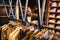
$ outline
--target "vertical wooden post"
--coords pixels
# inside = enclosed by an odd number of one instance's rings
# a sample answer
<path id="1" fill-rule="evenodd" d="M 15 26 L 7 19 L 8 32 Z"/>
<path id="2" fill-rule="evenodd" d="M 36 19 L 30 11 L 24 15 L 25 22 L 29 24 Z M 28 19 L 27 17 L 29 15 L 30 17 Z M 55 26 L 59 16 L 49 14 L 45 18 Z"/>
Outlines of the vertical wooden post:
<path id="1" fill-rule="evenodd" d="M 20 20 L 19 19 L 19 11 L 18 0 L 17 0 L 16 5 L 16 14 L 15 12 L 16 19 Z"/>

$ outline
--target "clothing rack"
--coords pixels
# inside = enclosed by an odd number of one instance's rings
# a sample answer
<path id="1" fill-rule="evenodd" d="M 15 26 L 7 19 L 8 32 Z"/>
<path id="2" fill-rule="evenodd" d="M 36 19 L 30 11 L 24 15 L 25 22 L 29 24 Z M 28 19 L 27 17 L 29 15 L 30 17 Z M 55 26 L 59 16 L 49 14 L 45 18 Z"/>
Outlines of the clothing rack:
<path id="1" fill-rule="evenodd" d="M 49 27 L 45 25 L 41 25 L 39 26 L 38 24 L 30 23 L 26 21 L 19 20 L 11 18 L 8 18 L 8 20 L 15 21 L 23 23 L 28 23 L 33 26 L 38 26 L 40 30 L 41 29 L 45 29 L 43 28 L 53 30 L 60 32 L 60 29 Z"/>
<path id="2" fill-rule="evenodd" d="M 36 39 L 36 40 L 39 39 L 40 40 L 41 38 L 40 37 L 42 37 L 43 40 L 43 37 L 47 37 L 45 35 L 50 35 L 51 36 L 51 35 L 55 35 L 52 37 L 53 40 L 53 37 L 57 36 L 58 37 L 60 38 L 60 35 L 55 32 L 57 32 L 60 33 L 60 30 L 54 29 L 53 28 L 49 28 L 46 26 L 44 24 L 43 26 L 40 26 L 36 24 L 30 23 L 29 22 L 23 21 L 22 20 L 17 20 L 18 19 L 8 18 L 9 22 L 12 21 L 12 22 L 15 22 L 17 24 L 17 26 L 16 25 L 14 26 L 14 25 L 12 25 L 13 23 L 11 24 L 10 23 L 6 24 L 6 25 L 1 27 L 2 29 L 4 29 L 3 27 L 7 28 L 5 31 L 1 30 L 4 32 L 6 31 L 7 34 L 8 32 L 12 34 L 8 34 L 9 35 L 9 38 L 6 38 L 3 36 L 2 39 L 11 39 L 12 38 L 14 40 L 15 38 L 18 37 L 19 40 L 27 40 L 29 36 L 29 39 L 34 39 L 34 40 Z M 33 24 L 33 26 L 32 26 L 34 29 L 35 25 L 36 25 L 37 27 L 40 27 L 40 30 L 37 28 L 39 30 L 36 33 L 34 33 L 36 31 L 36 29 L 31 30 L 32 28 L 30 28 L 31 26 L 28 27 L 26 27 L 22 24 L 27 23 L 30 24 L 30 25 Z M 15 35 L 14 32 L 17 33 L 18 32 L 19 34 L 17 34 L 16 36 L 12 36 L 12 35 Z M 7 31 L 7 29 L 11 30 L 11 32 Z M 8 37 L 5 33 L 6 37 Z M 23 28 L 20 28 L 20 27 L 23 27 Z M 20 25 L 19 23 L 21 23 Z M 19 29 L 21 29 L 20 31 Z M 17 36 L 17 35 L 19 35 L 19 36 Z M 42 36 L 40 36 L 41 34 Z M 47 39 L 49 39 L 49 37 Z M 15 30 L 15 31 L 12 31 Z M 11 37 L 14 37 L 14 38 Z M 18 28 L 16 29 L 16 28 Z M 50 31 L 50 30 L 52 30 Z M 11 26 L 12 25 L 12 26 Z M 22 25 L 22 26 L 21 26 Z M 7 28 L 8 27 L 8 28 Z M 10 29 L 11 28 L 11 29 Z M 12 30 L 13 29 L 13 30 Z M 49 30 L 50 29 L 50 30 Z M 18 31 L 17 31 L 18 30 Z M 13 34 L 12 33 L 13 33 Z M 2 34 L 3 35 L 3 34 Z M 38 36 L 39 35 L 39 36 Z M 46 39 L 46 38 L 45 39 Z"/>

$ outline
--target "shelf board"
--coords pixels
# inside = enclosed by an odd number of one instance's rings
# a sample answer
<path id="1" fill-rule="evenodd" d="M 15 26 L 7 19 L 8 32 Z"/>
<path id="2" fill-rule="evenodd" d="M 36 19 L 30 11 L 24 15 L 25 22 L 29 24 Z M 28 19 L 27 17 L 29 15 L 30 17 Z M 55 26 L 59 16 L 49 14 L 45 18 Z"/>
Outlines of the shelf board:
<path id="1" fill-rule="evenodd" d="M 51 8 L 60 8 L 60 6 L 51 6 Z"/>
<path id="2" fill-rule="evenodd" d="M 60 19 L 60 18 L 56 18 L 56 19 Z"/>
<path id="3" fill-rule="evenodd" d="M 56 28 L 48 27 L 50 26 L 43 25 L 43 27 L 47 28 L 51 29 L 50 28 L 55 30 L 59 30 L 60 32 L 60 29 Z"/>
<path id="4" fill-rule="evenodd" d="M 51 24 L 55 24 L 57 23 L 49 22 Z"/>
<path id="5" fill-rule="evenodd" d="M 49 18 L 56 19 L 60 19 L 60 18 L 53 17 L 49 17 Z"/>
<path id="6" fill-rule="evenodd" d="M 54 17 L 48 17 L 50 18 L 57 19 Z"/>
<path id="7" fill-rule="evenodd" d="M 60 25 L 60 23 L 58 23 L 48 22 L 51 24 L 56 24 Z"/>
<path id="8" fill-rule="evenodd" d="M 60 0 L 50 0 L 53 2 L 60 2 Z"/>
<path id="9" fill-rule="evenodd" d="M 8 16 L 0 16 L 0 18 L 6 18 Z"/>
<path id="10" fill-rule="evenodd" d="M 49 12 L 52 13 L 60 14 L 60 12 Z"/>
<path id="11" fill-rule="evenodd" d="M 60 25 L 60 23 L 54 23 L 59 25 Z"/>

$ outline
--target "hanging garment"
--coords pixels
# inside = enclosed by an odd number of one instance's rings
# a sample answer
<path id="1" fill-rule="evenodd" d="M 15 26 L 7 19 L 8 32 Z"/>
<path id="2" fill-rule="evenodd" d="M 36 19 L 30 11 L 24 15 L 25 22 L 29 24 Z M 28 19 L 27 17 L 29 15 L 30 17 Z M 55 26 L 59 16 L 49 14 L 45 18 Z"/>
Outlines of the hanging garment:
<path id="1" fill-rule="evenodd" d="M 39 37 L 44 34 L 45 30 L 41 30 L 43 31 L 37 33 L 35 36 L 35 37 Z"/>
<path id="2" fill-rule="evenodd" d="M 48 29 L 41 37 L 40 35 L 40 39 L 41 39 L 43 38 L 48 39 Z"/>
<path id="3" fill-rule="evenodd" d="M 7 38 L 9 38 L 9 34 L 13 32 L 16 28 L 16 26 L 10 25 L 9 26 L 7 32 Z"/>
<path id="4" fill-rule="evenodd" d="M 11 35 L 12 39 L 13 40 L 18 40 L 18 36 L 20 35 L 18 35 L 20 31 L 20 28 L 18 28 L 17 32 L 14 33 L 12 37 Z"/>
<path id="5" fill-rule="evenodd" d="M 19 39 L 20 40 L 24 37 L 25 37 L 27 32 L 28 32 L 28 30 L 24 30 L 20 29 L 20 33 L 19 36 L 20 34 Z"/>
<path id="6" fill-rule="evenodd" d="M 57 32 L 52 35 L 54 35 L 52 40 L 60 40 L 60 33 L 58 32 Z"/>
<path id="7" fill-rule="evenodd" d="M 38 33 L 38 29 L 34 30 L 34 33 L 30 35 L 30 36 L 29 40 L 33 40 L 35 35 Z"/>
<path id="8" fill-rule="evenodd" d="M 14 31 L 16 27 L 13 27 L 15 26 L 8 24 L 6 24 L 2 26 L 2 34 L 1 34 L 2 36 L 2 40 L 8 40 L 9 34 L 13 31 Z"/>
<path id="9" fill-rule="evenodd" d="M 9 34 L 9 36 L 8 40 L 12 40 L 12 35 L 13 37 L 14 33 L 16 33 L 19 28 L 18 26 L 13 32 Z"/>
<path id="10" fill-rule="evenodd" d="M 6 31 L 8 27 L 8 25 L 6 24 L 2 26 L 2 35 L 1 33 L 2 37 L 2 40 L 7 40 L 7 31 Z"/>
<path id="11" fill-rule="evenodd" d="M 27 32 L 26 35 L 22 40 L 28 40 L 30 36 L 30 35 L 34 33 L 35 32 L 31 30 Z"/>
<path id="12" fill-rule="evenodd" d="M 52 40 L 53 39 L 53 35 L 50 35 L 48 38 L 48 40 Z"/>

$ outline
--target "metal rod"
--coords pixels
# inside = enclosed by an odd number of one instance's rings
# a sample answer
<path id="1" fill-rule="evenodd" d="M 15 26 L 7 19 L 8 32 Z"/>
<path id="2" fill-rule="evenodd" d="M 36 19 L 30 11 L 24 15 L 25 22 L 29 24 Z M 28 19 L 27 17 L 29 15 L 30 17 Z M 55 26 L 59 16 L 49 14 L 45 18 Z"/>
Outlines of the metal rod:
<path id="1" fill-rule="evenodd" d="M 38 5 L 39 13 L 38 17 L 39 15 L 39 25 L 41 25 L 41 15 L 40 4 L 40 0 L 38 0 Z"/>
<path id="2" fill-rule="evenodd" d="M 43 0 L 42 9 L 42 19 L 41 20 L 43 26 L 43 20 L 45 8 L 46 0 Z"/>
<path id="3" fill-rule="evenodd" d="M 28 6 L 28 0 L 26 0 L 25 11 L 25 20 L 26 18 L 26 14 Z"/>
<path id="4" fill-rule="evenodd" d="M 12 0 L 11 1 L 9 0 L 10 8 L 10 9 L 12 13 L 13 18 L 15 19 L 15 16 L 13 12 L 12 5 Z"/>
<path id="5" fill-rule="evenodd" d="M 23 12 L 22 8 L 21 1 L 19 0 L 20 9 L 22 17 L 23 22 L 24 20 Z"/>
<path id="6" fill-rule="evenodd" d="M 4 0 L 3 1 L 4 6 L 8 19 L 9 17 L 9 16 L 6 5 L 4 1 Z"/>

